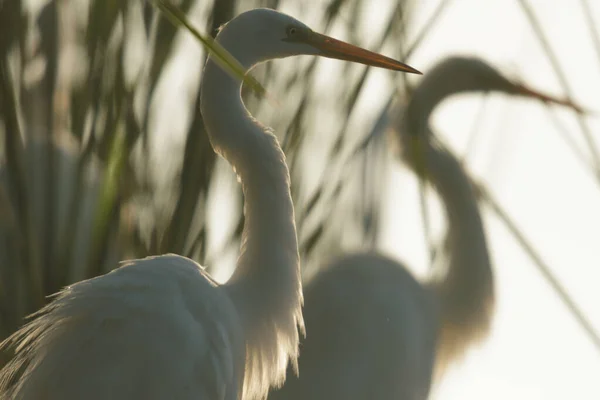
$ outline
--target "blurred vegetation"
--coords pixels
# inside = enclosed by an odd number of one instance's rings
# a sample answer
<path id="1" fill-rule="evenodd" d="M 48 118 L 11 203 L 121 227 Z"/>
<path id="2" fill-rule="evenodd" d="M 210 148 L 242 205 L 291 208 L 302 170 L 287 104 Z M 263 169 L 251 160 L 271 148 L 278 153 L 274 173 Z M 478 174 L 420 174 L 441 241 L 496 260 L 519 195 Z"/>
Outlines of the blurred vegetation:
<path id="1" fill-rule="evenodd" d="M 148 1 L 91 0 L 26 2 L 21 0 L 0 0 L 0 293 L 0 338 L 6 337 L 22 324 L 24 317 L 48 302 L 47 296 L 76 281 L 102 274 L 116 267 L 120 260 L 170 252 L 192 257 L 213 272 L 225 256 L 237 255 L 243 224 L 240 191 L 228 166 L 216 158 L 205 134 L 199 107 L 198 85 L 206 55 L 189 44 L 195 40 L 189 32 L 179 30 Z M 280 69 L 266 63 L 252 74 L 283 105 L 275 107 L 247 90 L 243 91 L 249 110 L 277 131 L 289 161 L 303 267 L 310 270 L 341 251 L 348 242 L 371 249 L 377 241 L 387 145 L 382 134 L 365 134 L 376 121 L 376 111 L 361 125 L 353 126 L 372 68 L 339 62 L 340 78 L 333 90 L 319 88 L 318 73 L 323 61 L 313 58 L 301 58 Z M 310 27 L 324 33 L 341 32 L 349 42 L 407 61 L 451 2 L 442 0 L 414 41 L 408 44 L 405 38 L 417 1 L 397 0 L 385 15 L 385 22 L 367 38 L 355 35 L 368 2 L 360 0 L 322 0 L 317 7 L 313 3 L 272 0 L 181 0 L 173 2 L 199 31 L 215 35 L 219 26 L 241 12 L 254 7 L 282 8 L 311 16 Z M 386 74 L 389 91 L 381 95 L 380 111 L 387 108 L 386 98 L 411 94 L 406 75 Z M 209 211 L 217 195 L 228 195 L 227 222 L 214 220 Z M 190 78 L 183 84 L 168 80 L 177 74 Z M 176 59 L 189 52 L 185 62 Z M 176 96 L 178 105 L 169 104 Z"/>

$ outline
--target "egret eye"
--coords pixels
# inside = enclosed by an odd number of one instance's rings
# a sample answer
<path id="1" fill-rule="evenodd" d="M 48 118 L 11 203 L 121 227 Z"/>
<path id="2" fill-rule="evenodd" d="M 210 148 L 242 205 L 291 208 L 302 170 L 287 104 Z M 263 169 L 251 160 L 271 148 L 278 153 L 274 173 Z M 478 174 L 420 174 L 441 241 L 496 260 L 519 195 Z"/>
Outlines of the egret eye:
<path id="1" fill-rule="evenodd" d="M 287 28 L 287 36 L 289 37 L 293 37 L 298 33 L 298 29 L 297 28 L 292 26 Z"/>

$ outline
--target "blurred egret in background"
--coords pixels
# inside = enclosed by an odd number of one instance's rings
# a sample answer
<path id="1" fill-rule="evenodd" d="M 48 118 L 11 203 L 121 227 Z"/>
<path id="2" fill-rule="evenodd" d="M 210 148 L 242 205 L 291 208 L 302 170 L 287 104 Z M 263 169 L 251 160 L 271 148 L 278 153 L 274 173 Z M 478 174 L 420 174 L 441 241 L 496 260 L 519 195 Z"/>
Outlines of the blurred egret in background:
<path id="1" fill-rule="evenodd" d="M 412 94 L 406 107 L 394 110 L 388 119 L 394 121 L 392 126 L 402 159 L 412 170 L 431 184 L 442 200 L 448 225 L 443 254 L 437 256 L 431 279 L 420 284 L 401 264 L 375 253 L 348 255 L 327 266 L 305 285 L 304 317 L 307 334 L 300 346 L 299 377 L 289 370 L 286 382 L 282 389 L 271 393 L 270 400 L 331 399 L 391 399 L 422 400 L 428 397 L 432 381 L 440 377 L 449 363 L 458 359 L 470 347 L 485 337 L 490 328 L 494 307 L 494 282 L 487 242 L 476 196 L 469 177 L 458 160 L 437 140 L 429 126 L 429 118 L 435 107 L 451 95 L 463 92 L 492 91 L 527 97 L 566 106 L 581 111 L 574 103 L 546 95 L 508 79 L 482 60 L 474 58 L 450 57 L 427 72 Z"/>

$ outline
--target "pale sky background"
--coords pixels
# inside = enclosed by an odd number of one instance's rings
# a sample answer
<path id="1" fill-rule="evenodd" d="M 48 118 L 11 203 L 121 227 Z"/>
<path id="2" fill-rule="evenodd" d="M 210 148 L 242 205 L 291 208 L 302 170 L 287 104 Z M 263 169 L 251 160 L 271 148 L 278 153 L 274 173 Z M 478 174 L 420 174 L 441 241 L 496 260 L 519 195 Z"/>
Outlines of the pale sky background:
<path id="1" fill-rule="evenodd" d="M 600 185 L 569 148 L 543 106 L 536 102 L 497 95 L 461 95 L 451 99 L 438 108 L 433 120 L 434 129 L 458 155 L 464 154 L 476 116 L 483 104 L 485 108 L 473 147 L 467 155 L 467 166 L 477 179 L 485 183 L 522 230 L 592 323 L 600 332 L 600 251 Z M 448 373 L 432 397 L 437 400 L 462 399 L 541 399 L 600 399 L 600 352 L 589 340 L 503 224 L 489 210 L 484 210 L 485 223 L 493 258 L 497 292 L 497 311 L 491 336 Z M 406 62 L 426 73 L 433 64 L 446 56 L 458 54 L 479 56 L 532 87 L 556 95 L 562 95 L 561 86 L 516 0 L 455 0 L 421 48 Z M 578 0 L 530 0 L 568 77 L 576 102 L 600 112 L 600 62 L 594 51 Z M 425 274 L 428 265 L 415 178 L 404 167 L 394 162 L 390 172 L 383 241 L 380 250 L 401 260 L 419 275 Z M 165 112 L 178 113 L 178 101 L 195 95 L 201 50 L 190 36 L 180 38 L 179 53 L 164 84 L 180 88 L 159 101 Z M 367 128 L 385 99 L 380 93 L 389 93 L 385 72 L 373 71 L 364 102 L 365 120 L 356 123 Z M 370 0 L 372 7 L 364 14 L 365 46 L 376 40 L 379 17 L 389 8 L 390 0 Z M 155 136 L 154 147 L 161 152 L 182 148 L 175 133 L 186 126 L 185 118 L 171 118 L 166 121 L 170 134 Z M 324 7 L 317 0 L 301 10 L 287 1 L 282 9 L 314 27 Z M 568 135 L 588 155 L 576 118 L 569 112 L 555 108 L 554 112 L 568 129 Z M 410 35 L 417 33 L 440 1 L 420 0 L 416 16 L 418 24 L 409 28 Z M 339 61 L 320 62 L 323 86 L 339 66 Z M 591 116 L 587 121 L 600 148 L 600 119 Z M 590 0 L 596 24 L 600 24 L 600 1 Z M 278 68 L 290 67 L 295 61 L 278 61 Z M 194 18 L 202 22 L 204 7 L 200 6 Z M 285 96 L 275 93 L 281 103 L 285 108 Z M 334 28 L 332 34 L 344 40 Z"/>

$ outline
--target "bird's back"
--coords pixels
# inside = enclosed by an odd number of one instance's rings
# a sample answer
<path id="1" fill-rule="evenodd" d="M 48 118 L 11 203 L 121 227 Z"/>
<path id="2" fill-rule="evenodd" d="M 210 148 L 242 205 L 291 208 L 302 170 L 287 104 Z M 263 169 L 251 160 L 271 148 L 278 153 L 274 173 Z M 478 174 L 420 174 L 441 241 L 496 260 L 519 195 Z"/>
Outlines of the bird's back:
<path id="1" fill-rule="evenodd" d="M 290 370 L 284 387 L 270 395 L 269 400 L 284 400 L 309 399 L 316 400 L 337 399 L 354 400 L 375 399 L 414 400 L 427 398 L 432 374 L 437 325 L 436 312 L 431 297 L 403 266 L 394 261 L 376 254 L 347 255 L 319 274 L 306 286 L 304 314 L 306 327 L 306 339 L 301 343 L 299 363 L 299 380 Z"/>
<path id="2" fill-rule="evenodd" d="M 106 275 L 76 284 L 66 289 L 31 323 L 15 334 L 9 341 L 18 344 L 16 358 L 0 374 L 0 398 L 57 400 L 82 399 L 238 399 L 237 391 L 243 379 L 244 349 L 239 323 L 233 307 L 223 292 L 194 262 L 183 257 L 168 255 L 134 261 Z M 16 379 L 14 373 L 22 374 Z"/>

